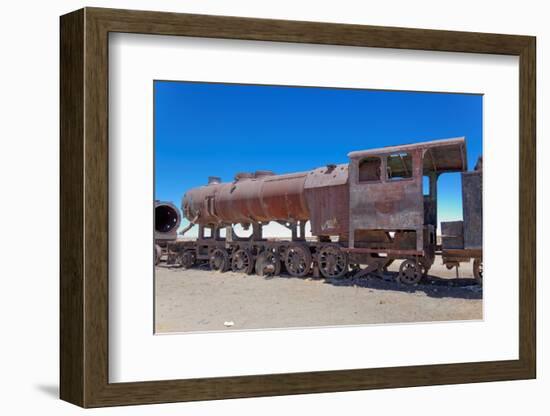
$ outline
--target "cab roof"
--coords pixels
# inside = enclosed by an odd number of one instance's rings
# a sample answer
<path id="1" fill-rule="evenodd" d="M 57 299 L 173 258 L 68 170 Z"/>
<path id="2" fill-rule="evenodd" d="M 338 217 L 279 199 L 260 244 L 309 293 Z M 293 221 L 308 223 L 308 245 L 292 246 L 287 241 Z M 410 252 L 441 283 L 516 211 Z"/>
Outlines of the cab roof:
<path id="1" fill-rule="evenodd" d="M 389 146 L 373 149 L 354 151 L 347 154 L 350 159 L 361 159 L 371 156 L 379 156 L 398 155 L 420 149 L 423 150 L 423 159 L 424 173 L 433 172 L 441 173 L 448 172 L 459 172 L 467 170 L 466 146 L 465 137 L 458 137 L 445 139 L 394 146 Z"/>

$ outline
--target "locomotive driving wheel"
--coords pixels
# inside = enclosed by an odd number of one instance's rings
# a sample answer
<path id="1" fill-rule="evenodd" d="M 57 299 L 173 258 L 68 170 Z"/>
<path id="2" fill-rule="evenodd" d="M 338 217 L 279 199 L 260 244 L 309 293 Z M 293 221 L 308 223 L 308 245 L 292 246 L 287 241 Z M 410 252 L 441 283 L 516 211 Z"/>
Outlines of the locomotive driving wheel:
<path id="1" fill-rule="evenodd" d="M 403 261 L 400 267 L 399 272 L 398 278 L 399 282 L 410 285 L 418 284 L 423 276 L 422 265 L 418 261 L 410 259 Z"/>
<path id="2" fill-rule="evenodd" d="M 476 282 L 480 285 L 482 285 L 483 269 L 483 263 L 481 259 L 475 259 L 473 265 L 473 271 L 475 278 Z"/>
<path id="3" fill-rule="evenodd" d="M 252 273 L 254 266 L 254 261 L 252 255 L 249 250 L 245 249 L 240 249 L 233 254 L 231 261 L 231 268 L 233 272 L 239 272 L 248 274 Z"/>
<path id="4" fill-rule="evenodd" d="M 263 251 L 257 258 L 255 264 L 255 271 L 257 275 L 262 276 L 270 276 L 279 275 L 281 270 L 281 262 L 278 254 L 274 253 L 270 251 Z"/>
<path id="5" fill-rule="evenodd" d="M 332 245 L 325 245 L 320 248 L 318 255 L 318 259 L 319 269 L 322 275 L 326 278 L 338 278 L 344 276 L 348 270 L 348 259 L 346 254 L 338 246 Z"/>
<path id="6" fill-rule="evenodd" d="M 195 263 L 196 259 L 195 254 L 193 251 L 189 250 L 184 250 L 179 257 L 179 262 L 180 266 L 186 269 L 191 268 Z"/>
<path id="7" fill-rule="evenodd" d="M 294 244 L 289 246 L 286 252 L 285 259 L 285 265 L 288 272 L 291 276 L 298 277 L 302 277 L 306 276 L 309 272 L 311 268 L 312 257 L 309 249 L 307 246 L 299 244 Z"/>
<path id="8" fill-rule="evenodd" d="M 229 265 L 229 256 L 228 252 L 224 249 L 217 248 L 212 251 L 209 258 L 209 263 L 211 270 L 222 272 L 227 272 Z"/>

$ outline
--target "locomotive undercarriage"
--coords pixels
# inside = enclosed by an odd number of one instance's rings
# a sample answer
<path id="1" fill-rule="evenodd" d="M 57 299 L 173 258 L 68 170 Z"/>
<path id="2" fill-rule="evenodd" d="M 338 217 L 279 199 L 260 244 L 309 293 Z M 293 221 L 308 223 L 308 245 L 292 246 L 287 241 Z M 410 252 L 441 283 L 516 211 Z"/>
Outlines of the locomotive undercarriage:
<path id="1" fill-rule="evenodd" d="M 435 259 L 433 247 L 428 244 L 423 250 L 416 251 L 416 232 L 409 230 L 386 231 L 378 230 L 365 231 L 356 236 L 354 250 L 348 249 L 348 239 L 346 235 L 334 237 L 324 236 L 307 239 L 299 236 L 304 235 L 304 224 L 298 223 L 292 231 L 293 238 L 289 240 L 277 240 L 261 238 L 261 223 L 249 238 L 237 238 L 230 227 L 225 227 L 228 237 L 220 237 L 221 227 L 200 227 L 198 240 L 192 241 L 175 241 L 167 243 L 162 254 L 167 264 L 187 268 L 206 264 L 213 270 L 221 272 L 231 271 L 264 276 L 268 275 L 275 276 L 285 272 L 294 277 L 307 277 L 340 278 L 346 276 L 362 277 L 368 275 L 383 277 L 392 263 L 397 260 L 402 261 L 397 279 L 404 284 L 417 284 L 428 272 Z M 425 227 L 425 241 L 429 242 L 429 227 Z M 211 237 L 204 237 L 207 228 L 211 230 Z"/>

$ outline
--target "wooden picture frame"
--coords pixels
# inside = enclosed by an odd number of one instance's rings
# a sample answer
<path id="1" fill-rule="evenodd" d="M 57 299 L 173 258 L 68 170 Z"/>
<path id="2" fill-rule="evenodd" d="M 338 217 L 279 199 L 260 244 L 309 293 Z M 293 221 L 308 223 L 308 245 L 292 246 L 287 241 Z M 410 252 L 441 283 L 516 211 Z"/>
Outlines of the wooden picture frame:
<path id="1" fill-rule="evenodd" d="M 326 392 L 525 379 L 536 378 L 536 280 L 535 267 L 536 239 L 535 64 L 536 41 L 534 37 L 523 36 L 291 21 L 92 8 L 86 8 L 61 16 L 61 89 L 60 94 L 61 128 L 60 329 L 60 395 L 62 399 L 83 407 L 92 407 Z M 109 383 L 108 374 L 108 46 L 109 32 L 115 32 L 338 45 L 509 55 L 519 56 L 520 137 L 519 150 L 520 170 L 519 329 L 519 359 L 515 360 L 331 371 L 121 383 Z"/>

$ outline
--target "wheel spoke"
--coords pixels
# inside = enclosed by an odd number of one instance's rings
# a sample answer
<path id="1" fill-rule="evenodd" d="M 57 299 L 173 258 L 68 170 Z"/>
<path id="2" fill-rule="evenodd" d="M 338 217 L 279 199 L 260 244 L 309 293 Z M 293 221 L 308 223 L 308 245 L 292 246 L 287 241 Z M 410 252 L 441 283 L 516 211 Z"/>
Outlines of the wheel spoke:
<path id="1" fill-rule="evenodd" d="M 255 269 L 257 275 L 262 276 L 273 275 L 277 275 L 280 273 L 281 265 L 279 255 L 270 251 L 265 251 L 260 254 L 256 260 Z"/>
<path id="2" fill-rule="evenodd" d="M 305 276 L 309 273 L 311 266 L 311 255 L 308 247 L 304 245 L 298 244 L 293 244 L 287 248 L 285 259 L 285 265 L 287 270 L 290 275 L 297 277 L 301 277 Z"/>
<path id="3" fill-rule="evenodd" d="M 249 274 L 252 272 L 253 265 L 253 261 L 251 253 L 246 249 L 240 249 L 234 254 L 232 258 L 231 265 L 232 271 L 237 272 L 241 272 Z"/>
<path id="4" fill-rule="evenodd" d="M 419 283 L 422 277 L 422 265 L 417 261 L 410 259 L 403 261 L 400 267 L 398 280 L 399 278 L 399 282 L 411 285 Z"/>
<path id="5" fill-rule="evenodd" d="M 196 260 L 194 252 L 190 250 L 186 250 L 180 255 L 179 259 L 179 263 L 181 267 L 186 268 L 190 268 L 194 265 Z"/>
<path id="6" fill-rule="evenodd" d="M 229 256 L 228 252 L 224 249 L 217 248 L 213 250 L 210 256 L 209 262 L 211 269 L 216 271 L 223 272 L 227 271 L 229 264 Z"/>
<path id="7" fill-rule="evenodd" d="M 347 266 L 348 266 L 346 254 L 336 245 L 326 245 L 321 247 L 318 254 L 318 259 L 319 269 L 322 275 L 326 278 L 335 278 L 343 276 L 347 271 Z"/>

